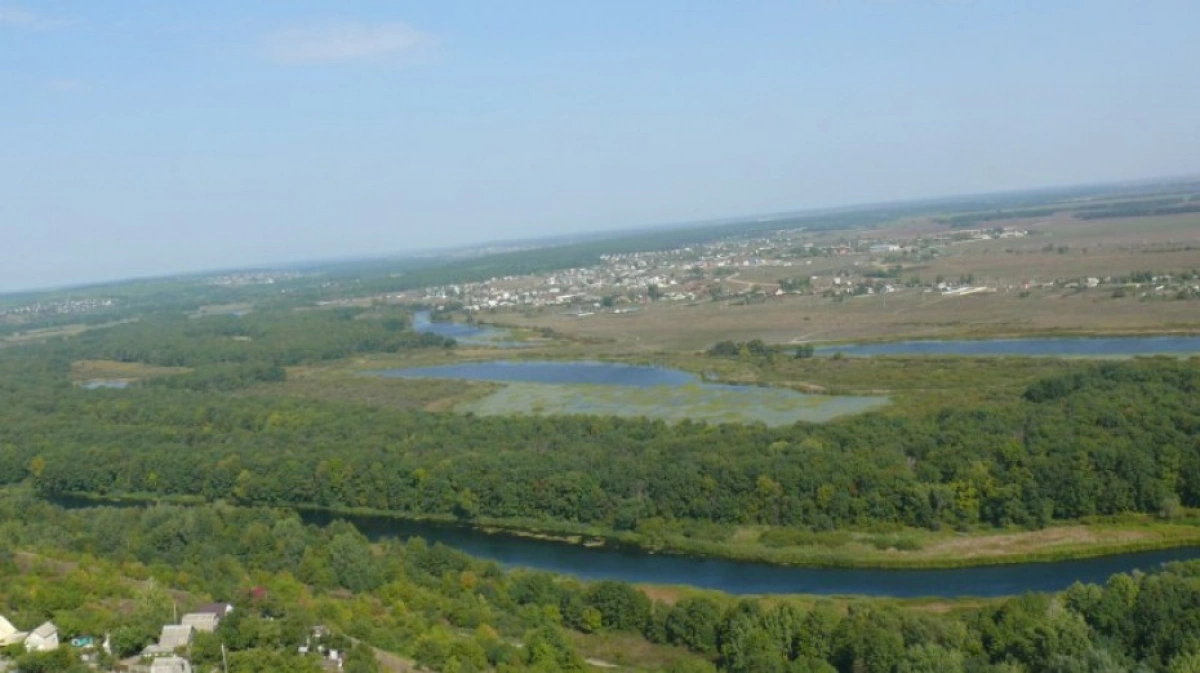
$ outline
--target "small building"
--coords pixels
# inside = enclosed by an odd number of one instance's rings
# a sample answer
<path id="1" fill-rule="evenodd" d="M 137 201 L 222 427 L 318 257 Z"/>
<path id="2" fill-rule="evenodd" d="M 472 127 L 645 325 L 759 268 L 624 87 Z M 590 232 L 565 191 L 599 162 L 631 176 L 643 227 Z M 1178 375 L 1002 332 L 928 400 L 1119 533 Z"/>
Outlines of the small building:
<path id="1" fill-rule="evenodd" d="M 45 652 L 52 651 L 58 648 L 59 644 L 58 631 L 56 626 L 51 622 L 47 621 L 34 630 L 25 638 L 24 643 L 27 651 L 34 652 Z"/>
<path id="2" fill-rule="evenodd" d="M 197 631 L 213 633 L 222 619 L 228 615 L 233 609 L 233 605 L 226 603 L 214 603 L 201 606 L 193 611 L 184 615 L 181 620 L 181 625 L 189 625 Z"/>
<path id="3" fill-rule="evenodd" d="M 163 625 L 158 643 L 150 645 L 143 650 L 143 656 L 155 658 L 172 656 L 182 650 L 186 650 L 191 644 L 194 637 L 195 629 L 190 625 L 185 624 L 177 625 Z"/>
<path id="4" fill-rule="evenodd" d="M 189 660 L 173 655 L 155 659 L 151 664 L 150 669 L 150 673 L 193 673 Z"/>
<path id="5" fill-rule="evenodd" d="M 24 641 L 28 634 L 25 632 L 20 631 L 5 618 L 0 615 L 0 647 L 18 644 Z"/>
<path id="6" fill-rule="evenodd" d="M 186 625 L 191 627 L 196 631 L 210 633 L 215 632 L 220 620 L 212 613 L 189 613 L 182 616 L 181 621 L 181 625 Z"/>

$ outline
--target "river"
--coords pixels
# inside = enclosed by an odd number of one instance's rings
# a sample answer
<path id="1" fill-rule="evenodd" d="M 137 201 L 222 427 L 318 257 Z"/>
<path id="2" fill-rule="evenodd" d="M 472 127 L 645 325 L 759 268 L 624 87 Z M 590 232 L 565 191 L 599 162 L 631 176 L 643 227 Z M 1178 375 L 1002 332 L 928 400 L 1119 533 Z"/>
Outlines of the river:
<path id="1" fill-rule="evenodd" d="M 591 580 L 614 579 L 632 583 L 686 585 L 722 591 L 733 595 L 778 594 L 853 595 L 905 598 L 934 597 L 948 598 L 989 597 L 1062 590 L 1075 582 L 1102 583 L 1111 575 L 1138 569 L 1148 572 L 1165 563 L 1200 558 L 1200 547 L 1122 554 L 1079 560 L 949 569 L 910 570 L 806 568 L 734 561 L 716 558 L 650 553 L 636 548 L 592 547 L 501 533 L 488 533 L 460 525 L 412 521 L 380 515 L 351 515 L 308 509 L 298 511 L 304 523 L 324 527 L 337 520 L 347 520 L 372 541 L 420 537 L 431 543 L 441 543 L 482 559 L 494 560 L 504 566 L 538 569 Z M 104 501 L 72 496 L 50 498 L 55 505 L 75 509 L 89 507 L 146 507 L 145 501 Z"/>
<path id="2" fill-rule="evenodd" d="M 307 510 L 300 515 L 308 524 L 325 525 L 339 518 L 350 522 L 371 539 L 421 537 L 431 542 L 439 542 L 481 558 L 494 560 L 507 567 L 527 567 L 591 579 L 616 579 L 634 583 L 689 585 L 738 595 L 751 594 L 788 593 L 901 597 L 989 597 L 1065 589 L 1076 581 L 1102 583 L 1111 575 L 1139 568 L 1148 571 L 1167 562 L 1200 558 L 1200 547 L 1115 555 L 1096 558 L 1045 563 L 925 570 L 835 569 L 804 568 L 734 561 L 715 558 L 650 553 L 634 548 L 591 547 L 503 534 L 490 534 L 464 527 L 442 524 L 410 522 L 382 516 L 348 516 Z"/>

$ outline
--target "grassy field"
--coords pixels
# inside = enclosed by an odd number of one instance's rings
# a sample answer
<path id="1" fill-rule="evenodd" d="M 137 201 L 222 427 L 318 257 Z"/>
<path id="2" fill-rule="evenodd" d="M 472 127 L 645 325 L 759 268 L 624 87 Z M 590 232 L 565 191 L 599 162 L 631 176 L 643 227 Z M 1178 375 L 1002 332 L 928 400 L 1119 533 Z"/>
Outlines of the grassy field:
<path id="1" fill-rule="evenodd" d="M 34 329 L 16 332 L 0 337 L 0 347 L 43 342 L 52 338 L 62 337 L 67 338 L 79 335 L 90 330 L 99 329 L 124 323 L 129 321 L 115 321 L 115 322 L 91 325 L 81 323 L 54 327 Z"/>
<path id="2" fill-rule="evenodd" d="M 663 364 L 699 373 L 706 372 L 724 381 L 771 384 L 811 392 L 844 395 L 887 396 L 892 404 L 881 408 L 882 413 L 901 415 L 933 411 L 949 405 L 977 404 L 997 405 L 1017 402 L 1029 383 L 1079 367 L 1079 361 L 1046 358 L 968 357 L 919 357 L 821 358 L 797 359 L 780 356 L 770 363 L 759 360 L 676 354 L 657 358 Z"/>
<path id="3" fill-rule="evenodd" d="M 386 378 L 368 375 L 365 371 L 397 364 L 393 361 L 375 362 L 373 367 L 365 360 L 357 360 L 350 366 L 340 365 L 289 368 L 286 382 L 278 384 L 259 384 L 240 394 L 267 396 L 289 396 L 385 408 L 432 411 L 450 411 L 459 405 L 490 395 L 500 388 L 499 384 L 450 380 Z M 398 366 L 411 366 L 411 362 Z"/>
<path id="4" fill-rule="evenodd" d="M 886 339 L 1007 337 L 1037 335 L 1083 335 L 1200 332 L 1200 304 L 1194 301 L 1142 301 L 1135 297 L 1115 299 L 1100 291 L 1036 290 L 1023 298 L 1019 290 L 951 297 L 903 289 L 895 294 L 864 296 L 839 302 L 819 297 L 786 297 L 748 306 L 706 301 L 692 305 L 660 303 L 636 314 L 598 314 L 581 318 L 552 313 L 504 316 L 508 320 L 549 327 L 564 333 L 612 341 L 633 353 L 666 350 L 701 350 L 722 339 L 741 341 L 759 338 L 771 343 L 869 341 Z"/>
<path id="5" fill-rule="evenodd" d="M 1120 521 L 1061 525 L 1033 531 L 981 531 L 969 533 L 920 531 L 912 530 L 889 533 L 836 532 L 803 534 L 796 537 L 805 543 L 779 546 L 766 543 L 772 539 L 768 528 L 739 528 L 717 542 L 702 542 L 684 537 L 668 536 L 663 539 L 664 548 L 689 553 L 713 553 L 705 550 L 723 549 L 723 555 L 740 559 L 786 564 L 836 567 L 941 568 L 1053 561 L 1195 545 L 1200 544 L 1200 525 L 1195 521 L 1168 523 L 1141 516 L 1131 516 Z"/>

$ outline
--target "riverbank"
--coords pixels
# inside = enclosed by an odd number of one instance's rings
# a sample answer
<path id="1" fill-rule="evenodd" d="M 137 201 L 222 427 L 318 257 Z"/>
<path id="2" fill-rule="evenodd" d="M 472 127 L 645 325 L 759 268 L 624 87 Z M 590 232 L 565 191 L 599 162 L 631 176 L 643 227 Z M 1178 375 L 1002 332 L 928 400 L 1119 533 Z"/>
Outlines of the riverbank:
<path id="1" fill-rule="evenodd" d="M 886 532 L 840 531 L 817 533 L 763 526 L 723 527 L 707 524 L 707 539 L 671 531 L 615 532 L 597 527 L 481 517 L 468 522 L 448 515 L 415 515 L 361 508 L 334 508 L 297 504 L 279 506 L 332 519 L 342 516 L 444 526 L 494 536 L 520 538 L 582 547 L 634 550 L 650 554 L 669 554 L 804 568 L 882 570 L 932 570 L 1071 561 L 1124 554 L 1200 546 L 1200 514 L 1190 511 L 1176 521 L 1162 521 L 1142 514 L 1069 523 L 1036 530 L 984 530 L 963 532 L 904 529 Z M 204 502 L 198 497 L 183 496 L 162 498 L 147 494 L 97 495 L 77 493 L 54 499 L 77 507 L 89 503 L 134 506 L 162 503 L 192 505 Z"/>
<path id="2" fill-rule="evenodd" d="M 672 554 L 806 568 L 882 570 L 928 570 L 1061 562 L 1140 552 L 1159 551 L 1200 545 L 1200 523 L 1162 523 L 1146 517 L 1128 517 L 1119 521 L 1066 524 L 1033 531 L 980 531 L 965 533 L 910 530 L 887 533 L 840 531 L 823 534 L 800 534 L 808 540 L 803 544 L 772 546 L 756 541 L 784 529 L 750 527 L 735 529 L 728 540 L 704 540 L 682 534 L 647 534 L 632 532 L 608 532 L 593 528 L 567 525 L 524 524 L 501 520 L 474 523 L 472 527 L 482 532 L 592 547 L 620 547 L 636 549 L 651 554 Z M 428 518 L 423 521 L 462 524 L 450 519 Z M 346 513 L 379 516 L 379 512 Z"/>

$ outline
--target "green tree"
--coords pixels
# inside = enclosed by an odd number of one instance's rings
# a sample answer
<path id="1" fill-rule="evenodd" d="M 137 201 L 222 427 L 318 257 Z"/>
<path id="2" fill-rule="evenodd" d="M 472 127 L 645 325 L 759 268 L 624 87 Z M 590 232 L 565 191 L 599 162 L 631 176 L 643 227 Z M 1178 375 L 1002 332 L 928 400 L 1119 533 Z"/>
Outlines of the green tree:
<path id="1" fill-rule="evenodd" d="M 641 631 L 647 624 L 651 615 L 652 603 L 645 594 L 627 583 L 615 581 L 600 581 L 590 586 L 585 593 L 584 599 L 587 604 L 599 612 L 604 626 L 615 630 L 630 631 Z"/>

